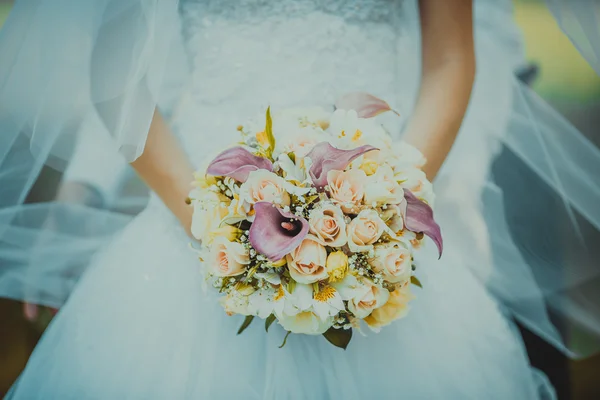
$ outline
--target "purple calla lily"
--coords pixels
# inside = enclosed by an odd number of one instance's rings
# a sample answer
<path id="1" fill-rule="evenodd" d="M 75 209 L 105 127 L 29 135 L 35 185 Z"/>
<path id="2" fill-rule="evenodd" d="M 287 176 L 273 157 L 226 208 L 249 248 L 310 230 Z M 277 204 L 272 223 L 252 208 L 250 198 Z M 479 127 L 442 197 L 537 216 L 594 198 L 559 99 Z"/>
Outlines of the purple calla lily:
<path id="1" fill-rule="evenodd" d="M 378 149 L 369 145 L 364 145 L 351 150 L 345 150 L 337 149 L 327 142 L 320 142 L 313 148 L 307 156 L 311 159 L 312 163 L 309 172 L 312 179 L 313 183 L 317 189 L 322 190 L 327 184 L 327 175 L 330 170 L 344 170 L 353 160 L 366 153 Z"/>
<path id="2" fill-rule="evenodd" d="M 443 240 L 440 227 L 434 220 L 433 211 L 430 206 L 416 197 L 413 193 L 406 189 L 404 189 L 404 196 L 407 202 L 405 217 L 405 227 L 411 231 L 424 234 L 431 238 L 435 243 L 438 249 L 439 257 L 441 257 L 443 250 Z"/>
<path id="3" fill-rule="evenodd" d="M 207 173 L 214 176 L 223 176 L 230 177 L 240 182 L 245 182 L 250 172 L 261 169 L 264 169 L 272 172 L 273 168 L 272 162 L 265 158 L 254 155 L 242 147 L 237 146 L 226 150 L 219 154 L 209 165 L 207 169 Z"/>
<path id="4" fill-rule="evenodd" d="M 339 98 L 335 103 L 336 109 L 355 110 L 360 118 L 369 118 L 374 117 L 386 111 L 391 111 L 398 115 L 400 114 L 392 109 L 387 102 L 372 95 L 364 92 L 352 92 L 354 93 L 349 93 Z"/>
<path id="5" fill-rule="evenodd" d="M 255 217 L 249 231 L 249 240 L 254 249 L 268 258 L 269 260 L 274 262 L 279 260 L 292 251 L 297 248 L 307 235 L 309 230 L 308 222 L 304 218 L 299 217 L 292 213 L 285 212 L 273 204 L 268 202 L 259 202 L 254 205 Z"/>

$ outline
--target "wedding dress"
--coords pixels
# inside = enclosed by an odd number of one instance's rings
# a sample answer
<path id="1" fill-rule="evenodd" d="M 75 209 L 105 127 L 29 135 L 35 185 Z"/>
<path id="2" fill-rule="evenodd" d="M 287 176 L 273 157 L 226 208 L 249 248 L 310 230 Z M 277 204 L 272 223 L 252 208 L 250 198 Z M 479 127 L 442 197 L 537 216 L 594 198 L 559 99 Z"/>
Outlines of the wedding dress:
<path id="1" fill-rule="evenodd" d="M 262 324 L 254 322 L 242 335 L 235 335 L 242 319 L 227 316 L 212 294 L 203 293 L 198 257 L 188 247 L 189 239 L 161 201 L 153 195 L 147 208 L 96 254 L 40 342 L 8 398 L 21 399 L 368 399 L 521 399 L 552 398 L 552 389 L 542 375 L 530 368 L 524 347 L 507 316 L 481 283 L 493 262 L 489 238 L 479 199 L 488 182 L 487 170 L 512 119 L 514 72 L 523 62 L 520 34 L 511 21 L 511 1 L 477 1 L 475 7 L 476 46 L 478 69 L 472 100 L 457 141 L 436 182 L 436 216 L 445 233 L 445 254 L 439 262 L 427 249 L 419 262 L 418 274 L 424 289 L 416 289 L 409 316 L 377 334 L 356 335 L 346 351 L 335 348 L 320 336 L 292 335 L 280 349 L 285 331 L 274 324 L 267 334 Z M 183 87 L 164 107 L 172 128 L 196 166 L 236 139 L 236 126 L 270 106 L 275 110 L 295 106 L 332 106 L 336 98 L 350 91 L 366 91 L 388 101 L 403 116 L 386 115 L 380 120 L 397 139 L 414 103 L 420 75 L 420 44 L 417 6 L 414 1 L 364 0 L 282 0 L 274 3 L 258 0 L 182 0 L 178 12 L 188 68 Z M 121 145 L 136 142 L 121 135 Z M 139 152 L 139 148 L 130 146 L 126 151 Z"/>

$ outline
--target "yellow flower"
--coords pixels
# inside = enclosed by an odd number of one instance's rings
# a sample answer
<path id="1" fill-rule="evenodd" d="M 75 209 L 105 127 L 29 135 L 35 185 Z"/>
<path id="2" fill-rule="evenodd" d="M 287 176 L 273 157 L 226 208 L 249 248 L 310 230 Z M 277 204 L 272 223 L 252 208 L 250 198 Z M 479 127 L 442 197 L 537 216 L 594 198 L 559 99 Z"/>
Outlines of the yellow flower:
<path id="1" fill-rule="evenodd" d="M 369 176 L 373 175 L 377 172 L 379 165 L 375 160 L 369 159 L 365 159 L 363 163 L 361 164 L 359 168 L 364 171 L 367 176 Z"/>
<path id="2" fill-rule="evenodd" d="M 256 133 L 256 138 L 258 142 L 263 148 L 267 148 L 269 145 L 269 143 L 267 135 L 265 131 L 261 131 L 261 132 Z"/>
<path id="3" fill-rule="evenodd" d="M 347 272 L 348 268 L 348 256 L 341 251 L 337 251 L 330 253 L 328 257 L 327 256 L 326 266 L 329 277 L 329 282 L 338 282 L 342 280 L 345 276 Z"/>
<path id="4" fill-rule="evenodd" d="M 390 293 L 388 301 L 382 306 L 376 309 L 368 316 L 363 319 L 373 331 L 378 332 L 380 328 L 387 325 L 395 320 L 403 317 L 407 315 L 409 309 L 408 304 L 414 297 L 410 290 L 410 286 L 408 284 L 396 289 Z"/>
<path id="5" fill-rule="evenodd" d="M 236 240 L 242 233 L 242 231 L 236 227 L 228 224 L 224 224 L 224 225 L 215 230 L 209 232 L 209 235 L 211 242 L 218 237 L 225 237 L 228 241 L 232 242 Z"/>
<path id="6" fill-rule="evenodd" d="M 213 185 L 217 183 L 216 177 L 199 172 L 195 172 L 194 175 L 194 186 L 196 186 L 203 189 L 206 189 Z"/>

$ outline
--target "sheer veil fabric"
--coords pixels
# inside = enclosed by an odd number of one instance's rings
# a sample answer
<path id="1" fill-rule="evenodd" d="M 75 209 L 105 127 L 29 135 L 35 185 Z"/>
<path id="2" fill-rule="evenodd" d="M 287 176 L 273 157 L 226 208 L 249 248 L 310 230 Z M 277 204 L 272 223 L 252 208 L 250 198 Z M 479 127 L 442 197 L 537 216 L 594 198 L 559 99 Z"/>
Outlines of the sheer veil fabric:
<path id="1" fill-rule="evenodd" d="M 0 252 L 0 295 L 11 298 L 60 308 L 92 255 L 132 219 L 125 215 L 58 203 L 24 203 L 44 164 L 60 170 L 69 164 L 75 142 L 83 131 L 112 136 L 116 148 L 129 162 L 141 154 L 154 109 L 164 105 L 167 114 L 178 94 L 186 69 L 181 42 L 177 0 L 18 0 L 0 34 Z M 471 256 L 470 267 L 508 310 L 539 334 L 572 356 L 585 356 L 600 350 L 600 300 L 594 288 L 600 283 L 600 268 L 594 261 L 594 247 L 587 233 L 600 229 L 600 151 L 561 116 L 515 79 L 512 89 L 510 123 L 486 149 L 481 165 L 477 156 L 456 169 L 457 176 L 440 176 L 438 195 L 456 196 L 455 204 L 469 208 L 464 214 L 465 238 L 455 243 Z M 547 0 L 560 25 L 591 65 L 600 73 L 599 9 L 596 3 Z M 530 181 L 542 181 L 558 196 L 535 204 L 536 215 L 523 215 L 522 209 L 531 210 L 527 191 Z M 486 162 L 499 152 L 501 143 L 515 156 L 514 169 L 488 171 Z M 554 228 L 560 240 L 551 239 L 535 225 L 554 218 Z M 460 168 L 481 168 L 480 176 L 472 182 L 461 182 Z"/>

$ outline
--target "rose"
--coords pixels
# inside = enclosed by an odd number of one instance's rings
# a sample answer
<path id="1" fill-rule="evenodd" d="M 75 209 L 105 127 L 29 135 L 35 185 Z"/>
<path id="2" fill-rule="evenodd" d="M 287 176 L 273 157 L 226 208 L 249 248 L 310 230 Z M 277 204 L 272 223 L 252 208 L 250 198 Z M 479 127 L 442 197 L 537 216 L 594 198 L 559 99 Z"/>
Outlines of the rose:
<path id="1" fill-rule="evenodd" d="M 340 247 L 347 243 L 346 230 L 346 225 L 343 212 L 336 206 L 330 203 L 323 203 L 313 210 L 310 215 L 309 221 L 310 231 L 315 237 L 316 241 L 325 246 Z"/>
<path id="2" fill-rule="evenodd" d="M 389 294 L 388 290 L 376 285 L 371 281 L 367 279 L 363 279 L 359 288 L 355 289 L 354 295 L 348 302 L 348 309 L 358 318 L 364 318 L 373 312 L 372 311 L 384 305 L 388 300 Z"/>
<path id="3" fill-rule="evenodd" d="M 212 269 L 213 274 L 220 277 L 226 277 L 239 275 L 245 272 L 247 266 L 250 262 L 248 251 L 240 242 L 231 242 L 222 236 L 215 238 L 215 239 L 210 249 L 210 255 L 209 264 Z"/>
<path id="4" fill-rule="evenodd" d="M 398 142 L 394 142 L 391 146 L 390 156 L 386 160 L 389 162 L 396 172 L 408 169 L 412 169 L 415 168 L 420 169 L 426 164 L 426 160 L 422 153 L 415 147 L 405 142 L 402 141 Z"/>
<path id="5" fill-rule="evenodd" d="M 333 321 L 333 317 L 329 317 L 325 319 L 320 319 L 313 311 L 303 311 L 293 315 L 287 315 L 285 314 L 278 316 L 278 320 L 281 326 L 286 330 L 290 332 L 313 335 L 321 334 L 328 330 L 332 325 Z"/>
<path id="6" fill-rule="evenodd" d="M 370 264 L 375 271 L 382 274 L 385 280 L 392 283 L 402 283 L 406 282 L 410 279 L 412 268 L 411 251 L 401 242 L 394 241 L 387 243 L 374 246 L 374 257 L 370 260 Z"/>
<path id="7" fill-rule="evenodd" d="M 376 172 L 368 178 L 368 182 L 365 187 L 364 200 L 366 204 L 374 206 L 385 204 L 400 204 L 404 199 L 404 193 L 402 187 L 398 184 L 391 166 L 384 164 L 379 166 Z"/>
<path id="8" fill-rule="evenodd" d="M 346 254 L 341 251 L 336 251 L 329 254 L 327 258 L 326 265 L 327 270 L 329 277 L 329 281 L 330 283 L 342 281 L 345 276 L 348 270 L 348 258 Z"/>
<path id="9" fill-rule="evenodd" d="M 335 204 L 339 204 L 342 210 L 347 213 L 356 213 L 361 202 L 364 196 L 364 187 L 367 177 L 364 171 L 359 169 L 353 169 L 346 171 L 332 170 L 327 173 L 327 182 L 329 187 L 330 195 Z"/>
<path id="10" fill-rule="evenodd" d="M 192 219 L 191 232 L 194 237 L 206 244 L 210 244 L 213 239 L 211 233 L 218 230 L 223 220 L 228 214 L 228 205 L 230 200 L 225 196 L 212 191 L 206 191 L 201 198 L 193 201 L 193 205 L 194 209 Z"/>
<path id="11" fill-rule="evenodd" d="M 326 266 L 327 253 L 325 248 L 311 237 L 307 237 L 294 251 L 286 256 L 290 274 L 293 279 L 298 282 L 308 284 L 322 280 L 328 277 Z"/>
<path id="12" fill-rule="evenodd" d="M 290 197 L 286 189 L 286 183 L 284 179 L 273 173 L 266 170 L 260 169 L 255 171 L 250 172 L 247 179 L 240 188 L 240 200 L 252 204 L 263 201 L 273 203 L 282 206 L 288 206 L 290 203 Z"/>
<path id="13" fill-rule="evenodd" d="M 367 209 L 362 211 L 349 223 L 347 227 L 348 245 L 351 251 L 356 252 L 363 252 L 371 250 L 374 244 L 381 236 L 386 229 L 387 228 L 384 221 L 379 216 L 376 210 Z"/>
<path id="14" fill-rule="evenodd" d="M 373 331 L 378 332 L 380 328 L 389 324 L 395 320 L 405 316 L 408 312 L 408 304 L 414 297 L 410 290 L 410 285 L 406 285 L 391 292 L 387 301 L 384 305 L 376 309 L 368 316 L 363 319 Z"/>
<path id="15" fill-rule="evenodd" d="M 415 196 L 422 200 L 426 201 L 429 205 L 433 207 L 434 196 L 432 184 L 427 178 L 424 172 L 419 169 L 414 168 L 395 172 L 395 179 L 400 182 L 400 186 L 404 189 L 410 190 Z"/>

